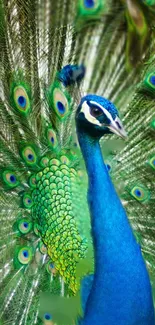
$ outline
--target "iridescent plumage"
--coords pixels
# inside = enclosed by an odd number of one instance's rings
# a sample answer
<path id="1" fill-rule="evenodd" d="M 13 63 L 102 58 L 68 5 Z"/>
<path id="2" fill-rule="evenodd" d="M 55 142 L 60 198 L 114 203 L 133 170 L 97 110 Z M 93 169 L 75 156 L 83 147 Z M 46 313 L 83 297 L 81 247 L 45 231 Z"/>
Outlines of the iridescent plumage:
<path id="1" fill-rule="evenodd" d="M 0 60 L 1 87 L 0 112 L 1 140 L 1 184 L 0 275 L 1 279 L 0 296 L 0 315 L 2 324 L 38 325 L 55 323 L 70 325 L 82 312 L 80 299 L 81 279 L 86 275 L 92 275 L 94 271 L 94 249 L 92 241 L 90 218 L 87 201 L 88 180 L 75 129 L 75 115 L 80 102 L 88 94 L 96 94 L 109 100 L 109 105 L 116 105 L 128 133 L 128 140 L 124 142 L 108 135 L 100 142 L 106 165 L 118 194 L 124 205 L 137 240 L 141 245 L 150 275 L 153 291 L 154 287 L 155 262 L 154 257 L 154 185 L 153 181 L 154 169 L 154 136 L 155 126 L 154 103 L 154 83 L 155 69 L 154 46 L 154 2 L 144 1 L 139 5 L 134 1 L 86 1 L 82 0 L 74 1 L 48 1 L 0 0 L 0 46 L 2 54 Z M 96 98 L 87 96 L 89 102 Z M 136 17 L 132 16 L 136 8 Z"/>

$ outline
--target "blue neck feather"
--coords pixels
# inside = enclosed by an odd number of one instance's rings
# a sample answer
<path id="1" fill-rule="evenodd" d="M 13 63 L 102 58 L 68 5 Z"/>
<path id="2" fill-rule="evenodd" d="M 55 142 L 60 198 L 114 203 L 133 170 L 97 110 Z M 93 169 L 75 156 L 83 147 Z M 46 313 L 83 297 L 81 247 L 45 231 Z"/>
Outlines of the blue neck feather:
<path id="1" fill-rule="evenodd" d="M 135 239 L 125 212 L 117 195 L 108 173 L 102 157 L 99 141 L 91 137 L 77 127 L 78 138 L 85 162 L 89 180 L 88 197 L 88 202 L 90 210 L 92 227 L 92 235 L 94 244 L 95 258 L 95 273 L 92 287 L 87 301 L 84 318 L 80 324 L 84 325 L 97 324 L 112 325 L 116 324 L 123 325 L 154 325 L 155 321 L 150 282 L 144 261 L 141 252 L 140 248 Z"/>

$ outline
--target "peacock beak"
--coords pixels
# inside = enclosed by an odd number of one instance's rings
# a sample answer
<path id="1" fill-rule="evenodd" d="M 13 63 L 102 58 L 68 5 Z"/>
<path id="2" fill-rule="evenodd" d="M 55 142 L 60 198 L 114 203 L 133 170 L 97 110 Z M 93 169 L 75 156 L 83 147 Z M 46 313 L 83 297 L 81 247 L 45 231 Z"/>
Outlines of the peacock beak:
<path id="1" fill-rule="evenodd" d="M 127 138 L 127 133 L 124 128 L 119 118 L 117 117 L 115 120 L 111 121 L 110 125 L 108 125 L 108 129 L 109 128 L 111 132 L 116 134 L 122 138 L 124 139 Z"/>

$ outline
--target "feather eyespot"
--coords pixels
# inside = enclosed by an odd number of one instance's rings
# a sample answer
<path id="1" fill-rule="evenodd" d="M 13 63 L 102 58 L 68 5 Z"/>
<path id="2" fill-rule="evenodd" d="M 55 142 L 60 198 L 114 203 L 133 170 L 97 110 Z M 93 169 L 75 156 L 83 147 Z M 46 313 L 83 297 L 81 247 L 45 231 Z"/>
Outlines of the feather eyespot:
<path id="1" fill-rule="evenodd" d="M 50 313 L 46 313 L 43 315 L 43 319 L 47 321 L 51 321 L 52 319 L 52 315 Z"/>
<path id="2" fill-rule="evenodd" d="M 39 247 L 40 252 L 43 254 L 47 254 L 47 249 L 43 242 L 40 242 Z"/>
<path id="3" fill-rule="evenodd" d="M 26 104 L 26 98 L 23 96 L 19 96 L 18 99 L 18 104 L 23 108 L 25 108 Z"/>
<path id="4" fill-rule="evenodd" d="M 19 183 L 18 179 L 16 175 L 13 171 L 8 170 L 4 170 L 6 171 L 3 171 L 2 176 L 4 182 L 8 187 L 13 188 L 14 188 L 19 185 Z"/>
<path id="5" fill-rule="evenodd" d="M 52 269 L 54 269 L 54 264 L 52 263 L 50 263 L 49 267 Z"/>
<path id="6" fill-rule="evenodd" d="M 53 92 L 53 100 L 54 108 L 56 113 L 59 118 L 66 118 L 64 117 L 68 116 L 69 112 L 69 102 L 67 97 L 59 88 L 55 88 Z"/>
<path id="7" fill-rule="evenodd" d="M 144 186 L 134 186 L 131 191 L 130 193 L 137 201 L 142 202 L 148 201 L 150 197 L 150 194 L 147 188 L 144 188 Z"/>
<path id="8" fill-rule="evenodd" d="M 16 181 L 16 177 L 13 175 L 10 176 L 10 181 L 13 183 L 17 182 Z"/>
<path id="9" fill-rule="evenodd" d="M 65 107 L 62 102 L 58 101 L 56 104 L 58 110 L 61 115 L 63 115 L 65 112 Z"/>
<path id="10" fill-rule="evenodd" d="M 135 190 L 135 195 L 137 195 L 139 197 L 143 196 L 142 195 L 141 191 L 138 189 Z"/>
<path id="11" fill-rule="evenodd" d="M 30 166 L 30 165 L 32 166 L 36 165 L 37 160 L 37 156 L 34 150 L 31 146 L 26 146 L 23 150 L 22 148 L 22 153 L 21 151 L 22 157 L 26 163 L 27 164 Z"/>
<path id="12" fill-rule="evenodd" d="M 32 205 L 33 207 L 33 202 L 31 196 L 29 194 L 25 194 L 23 197 L 23 203 L 26 208 L 31 209 Z"/>
<path id="13" fill-rule="evenodd" d="M 20 233 L 24 234 L 28 234 L 32 229 L 32 221 L 31 223 L 28 219 L 24 218 L 22 219 L 18 222 L 18 229 L 20 232 Z"/>
<path id="14" fill-rule="evenodd" d="M 150 82 L 153 83 L 151 84 L 155 86 L 155 75 L 154 75 L 150 77 Z"/>
<path id="15" fill-rule="evenodd" d="M 58 145 L 57 138 L 56 134 L 52 128 L 48 128 L 47 133 L 47 137 L 49 146 L 54 148 L 54 150 L 57 146 Z"/>
<path id="16" fill-rule="evenodd" d="M 86 20 L 92 19 L 95 19 L 101 16 L 102 12 L 104 12 L 105 8 L 105 4 L 103 0 L 78 0 L 79 4 L 79 17 L 80 15 L 82 19 L 83 18 L 84 22 Z M 80 20 L 79 23 L 81 23 Z"/>
<path id="17" fill-rule="evenodd" d="M 89 9 L 94 8 L 95 4 L 95 0 L 84 0 L 84 3 L 85 7 Z"/>
<path id="18" fill-rule="evenodd" d="M 150 72 L 152 73 L 147 74 L 144 80 L 144 86 L 145 88 L 149 93 L 154 95 L 155 87 L 155 74 L 154 72 Z"/>
<path id="19" fill-rule="evenodd" d="M 49 261 L 46 266 L 46 269 L 49 274 L 51 274 L 55 275 L 57 272 L 57 271 L 54 264 L 50 261 Z"/>
<path id="20" fill-rule="evenodd" d="M 18 259 L 21 264 L 27 264 L 31 261 L 32 257 L 32 249 L 30 247 L 24 246 L 26 247 L 23 247 L 19 250 L 18 255 Z"/>
<path id="21" fill-rule="evenodd" d="M 27 114 L 30 108 L 30 102 L 29 97 L 27 93 L 27 92 L 23 86 L 18 86 L 14 88 L 14 100 L 16 107 L 21 113 L 26 114 Z"/>
<path id="22" fill-rule="evenodd" d="M 32 188 L 36 188 L 36 182 L 37 184 L 36 177 L 33 175 L 31 175 L 29 179 L 29 184 Z"/>

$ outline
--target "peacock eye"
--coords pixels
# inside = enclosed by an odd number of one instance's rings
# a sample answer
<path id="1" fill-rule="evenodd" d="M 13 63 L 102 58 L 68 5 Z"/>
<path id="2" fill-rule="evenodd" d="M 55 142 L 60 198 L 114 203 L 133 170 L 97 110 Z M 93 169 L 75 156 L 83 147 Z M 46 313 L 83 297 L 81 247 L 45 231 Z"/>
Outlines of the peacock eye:
<path id="1" fill-rule="evenodd" d="M 84 0 L 84 4 L 86 8 L 93 8 L 95 5 L 95 1 L 93 0 Z"/>
<path id="2" fill-rule="evenodd" d="M 52 319 L 52 315 L 49 313 L 45 313 L 43 317 L 43 319 L 47 321 L 51 321 Z"/>
<path id="3" fill-rule="evenodd" d="M 100 116 L 103 115 L 103 111 L 99 108 L 96 106 L 90 106 L 90 113 L 94 118 L 95 116 L 95 118 Z"/>
<path id="4" fill-rule="evenodd" d="M 28 94 L 26 90 L 23 86 L 18 86 L 14 88 L 13 93 L 14 104 L 15 104 L 17 110 L 21 113 L 27 115 L 30 110 L 31 104 L 30 105 L 30 100 Z"/>

